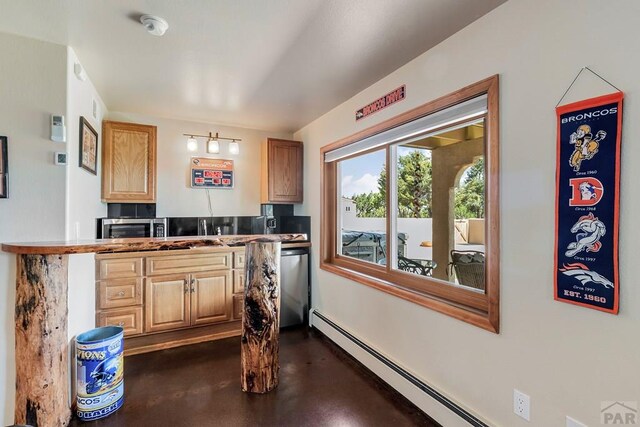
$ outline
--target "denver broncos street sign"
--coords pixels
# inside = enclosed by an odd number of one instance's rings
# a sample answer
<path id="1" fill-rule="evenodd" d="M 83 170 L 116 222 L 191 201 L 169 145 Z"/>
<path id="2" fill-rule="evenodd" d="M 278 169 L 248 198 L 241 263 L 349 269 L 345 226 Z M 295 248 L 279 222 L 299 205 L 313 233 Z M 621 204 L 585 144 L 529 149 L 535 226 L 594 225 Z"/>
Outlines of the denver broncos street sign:
<path id="1" fill-rule="evenodd" d="M 397 102 L 405 99 L 406 93 L 406 84 L 396 89 L 381 97 L 356 111 L 355 116 L 356 121 L 360 120 Z"/>

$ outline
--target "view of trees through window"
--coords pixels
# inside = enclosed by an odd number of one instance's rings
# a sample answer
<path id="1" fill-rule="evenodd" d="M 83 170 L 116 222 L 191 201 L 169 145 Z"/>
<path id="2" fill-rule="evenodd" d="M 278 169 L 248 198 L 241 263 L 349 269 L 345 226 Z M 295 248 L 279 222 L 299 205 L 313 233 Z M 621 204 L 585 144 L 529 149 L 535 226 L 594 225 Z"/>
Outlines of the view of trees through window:
<path id="1" fill-rule="evenodd" d="M 398 156 L 398 218 L 430 218 L 432 214 L 432 162 L 427 150 L 414 149 Z M 463 173 L 458 186 L 455 190 L 455 201 L 454 206 L 456 219 L 477 218 L 484 218 L 484 161 L 481 156 Z M 356 206 L 357 216 L 363 218 L 379 218 L 385 216 L 386 184 L 387 177 L 384 164 L 380 166 L 380 171 L 377 181 L 377 189 L 366 193 L 356 194 L 351 197 Z"/>

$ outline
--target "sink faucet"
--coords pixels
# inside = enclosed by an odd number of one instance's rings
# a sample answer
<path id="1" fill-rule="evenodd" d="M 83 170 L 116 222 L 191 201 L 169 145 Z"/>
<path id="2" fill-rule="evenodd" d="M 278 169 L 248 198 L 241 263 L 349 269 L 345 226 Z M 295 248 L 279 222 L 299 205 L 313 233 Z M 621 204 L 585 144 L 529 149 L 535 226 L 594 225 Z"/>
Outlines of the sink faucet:
<path id="1" fill-rule="evenodd" d="M 222 235 L 221 228 L 219 227 L 218 226 L 216 231 L 217 235 Z"/>

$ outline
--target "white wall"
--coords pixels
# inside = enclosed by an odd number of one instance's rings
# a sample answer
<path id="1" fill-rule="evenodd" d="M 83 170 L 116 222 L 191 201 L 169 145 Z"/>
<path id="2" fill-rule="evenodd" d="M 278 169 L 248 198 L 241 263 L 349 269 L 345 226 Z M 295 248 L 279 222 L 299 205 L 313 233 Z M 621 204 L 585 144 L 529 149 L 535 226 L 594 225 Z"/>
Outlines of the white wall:
<path id="1" fill-rule="evenodd" d="M 94 239 L 96 231 L 95 219 L 106 216 L 106 203 L 101 202 L 102 121 L 107 112 L 106 106 L 88 76 L 84 82 L 77 78 L 74 71 L 74 65 L 80 62 L 72 48 L 67 46 L 67 134 L 69 161 L 67 176 L 66 238 L 70 240 L 81 239 Z M 71 386 L 70 391 L 74 390 L 75 366 L 74 352 L 76 335 L 95 327 L 95 261 L 94 254 L 77 254 L 69 257 L 68 288 L 68 326 L 70 377 Z M 98 146 L 97 175 L 92 174 L 79 166 L 79 132 L 81 115 L 85 118 L 98 133 Z M 94 116 L 94 101 L 96 105 Z"/>
<path id="2" fill-rule="evenodd" d="M 106 203 L 101 202 L 102 121 L 107 112 L 107 108 L 88 76 L 84 82 L 77 78 L 74 71 L 74 64 L 80 62 L 72 48 L 67 47 L 67 134 L 69 161 L 67 169 L 67 189 L 66 238 L 70 240 L 83 239 L 94 239 L 96 235 L 96 218 L 106 216 Z M 68 280 L 69 286 L 68 303 L 69 309 L 68 334 L 71 344 L 75 335 L 95 327 L 95 267 L 93 254 L 70 255 Z M 97 174 L 94 175 L 79 166 L 79 132 L 81 115 L 85 118 L 98 133 L 99 138 L 98 149 Z M 94 117 L 93 106 L 95 101 L 97 109 Z"/>
<path id="3" fill-rule="evenodd" d="M 314 247 L 319 247 L 320 202 L 319 185 L 320 147 L 491 75 L 500 73 L 501 167 L 501 333 L 497 335 L 318 269 L 318 256 L 313 265 L 313 306 L 336 322 L 492 424 L 507 426 L 563 426 L 567 414 L 590 425 L 598 425 L 601 400 L 640 400 L 640 376 L 638 326 L 640 322 L 640 291 L 634 245 L 640 238 L 640 228 L 632 226 L 640 203 L 640 195 L 633 185 L 639 177 L 634 166 L 640 159 L 638 107 L 640 58 L 636 53 L 640 30 L 636 22 L 640 12 L 640 2 L 629 0 L 606 2 L 598 0 L 511 0 L 294 134 L 305 143 L 305 204 L 297 211 L 314 217 L 312 234 Z M 616 316 L 553 301 L 553 269 L 556 125 L 554 107 L 575 75 L 586 64 L 626 91 L 622 155 L 620 269 L 621 295 L 620 314 Z M 401 84 L 406 84 L 408 99 L 355 124 L 353 114 L 358 108 Z M 613 91 L 593 77 L 583 76 L 565 102 Z M 515 416 L 512 410 L 513 387 L 532 395 L 531 424 Z M 431 413 L 436 418 L 445 416 L 435 408 Z M 406 394 L 415 396 L 414 390 L 405 390 Z"/>
<path id="4" fill-rule="evenodd" d="M 0 51 L 3 59 L 0 63 L 0 135 L 9 137 L 9 160 L 10 188 L 9 199 L 0 199 L 0 242 L 32 241 L 37 240 L 60 240 L 65 238 L 65 190 L 66 168 L 53 165 L 54 151 L 65 151 L 67 145 L 50 141 L 50 114 L 66 114 L 66 74 L 67 52 L 66 47 L 6 34 L 0 34 Z M 15 387 L 14 331 L 16 256 L 0 251 L 0 375 L 0 422 L 13 425 Z"/>
<path id="5" fill-rule="evenodd" d="M 74 72 L 74 64 L 80 62 L 72 48 L 68 46 L 67 65 L 67 141 L 69 163 L 67 177 L 67 215 L 66 219 L 68 239 L 94 239 L 96 235 L 95 218 L 106 216 L 106 203 L 101 202 L 102 126 L 102 121 L 107 112 L 106 106 L 88 76 L 85 81 L 78 80 Z M 94 175 L 79 166 L 79 132 L 81 115 L 85 118 L 98 133 L 98 147 L 97 174 Z M 97 103 L 96 116 L 93 115 L 93 102 Z"/>
<path id="6" fill-rule="evenodd" d="M 231 189 L 220 189 L 210 190 L 213 212 L 214 216 L 236 215 L 260 215 L 260 144 L 268 137 L 292 139 L 292 135 L 288 133 L 271 132 L 171 119 L 152 117 L 120 112 L 109 112 L 108 119 L 112 120 L 154 125 L 158 127 L 157 158 L 158 179 L 157 206 L 158 217 L 183 216 L 209 216 L 206 193 L 204 189 L 191 189 L 190 184 L 190 160 L 192 156 L 221 158 L 234 160 L 235 176 L 235 187 Z M 206 139 L 199 138 L 199 150 L 195 153 L 187 151 L 185 132 L 208 136 L 209 132 L 218 132 L 221 137 L 240 138 L 240 154 L 236 156 L 228 155 L 226 140 L 221 142 L 220 154 L 210 155 L 206 153 Z"/>

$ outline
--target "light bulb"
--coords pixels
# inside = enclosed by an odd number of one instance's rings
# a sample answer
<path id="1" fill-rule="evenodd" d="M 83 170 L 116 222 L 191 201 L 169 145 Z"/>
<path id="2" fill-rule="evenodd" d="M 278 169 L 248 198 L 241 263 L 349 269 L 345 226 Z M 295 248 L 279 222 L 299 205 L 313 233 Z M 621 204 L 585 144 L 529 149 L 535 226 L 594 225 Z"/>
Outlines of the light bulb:
<path id="1" fill-rule="evenodd" d="M 197 150 L 198 147 L 196 138 L 192 136 L 187 140 L 187 149 L 192 152 Z"/>
<path id="2" fill-rule="evenodd" d="M 233 155 L 235 155 L 239 154 L 239 146 L 238 142 L 234 141 L 233 141 L 229 143 L 229 153 Z"/>
<path id="3" fill-rule="evenodd" d="M 218 154 L 220 149 L 218 140 L 213 138 L 212 138 L 208 140 L 207 148 L 207 152 L 211 154 Z"/>

